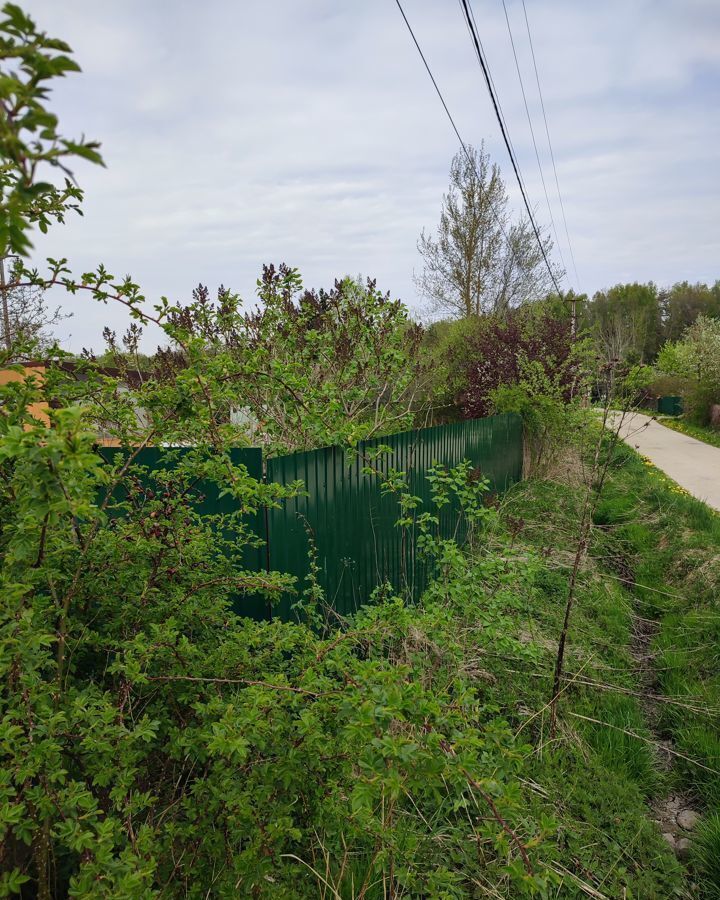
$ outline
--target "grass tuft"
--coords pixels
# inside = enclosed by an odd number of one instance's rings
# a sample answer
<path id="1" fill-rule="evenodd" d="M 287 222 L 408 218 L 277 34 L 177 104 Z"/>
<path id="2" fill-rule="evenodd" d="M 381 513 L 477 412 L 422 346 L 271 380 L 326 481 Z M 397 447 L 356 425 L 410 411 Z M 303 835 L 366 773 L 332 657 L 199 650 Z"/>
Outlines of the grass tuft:
<path id="1" fill-rule="evenodd" d="M 698 725 L 678 730 L 676 737 L 677 749 L 694 761 L 693 763 L 679 760 L 679 768 L 683 772 L 685 783 L 711 808 L 720 808 L 720 737 L 716 728 Z"/>
<path id="2" fill-rule="evenodd" d="M 701 895 L 706 900 L 720 900 L 720 811 L 707 817 L 697 826 L 694 836 L 691 854 L 691 862 Z"/>

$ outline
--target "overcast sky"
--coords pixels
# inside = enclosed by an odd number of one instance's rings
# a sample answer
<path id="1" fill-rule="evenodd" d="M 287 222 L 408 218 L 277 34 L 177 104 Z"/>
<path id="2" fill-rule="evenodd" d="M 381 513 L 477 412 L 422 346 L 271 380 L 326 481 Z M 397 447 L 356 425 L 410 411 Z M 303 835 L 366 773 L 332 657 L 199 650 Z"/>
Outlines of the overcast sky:
<path id="1" fill-rule="evenodd" d="M 44 29 L 70 43 L 83 70 L 56 87 L 52 102 L 66 135 L 100 139 L 108 169 L 78 163 L 75 174 L 86 191 L 85 215 L 36 238 L 36 261 L 63 254 L 78 273 L 103 262 L 116 276 L 131 274 L 150 297 L 185 299 L 197 283 L 234 288 L 251 304 L 262 263 L 283 261 L 300 268 L 307 286 L 331 285 L 335 276 L 363 273 L 419 311 L 412 273 L 422 266 L 415 244 L 422 228 L 435 229 L 457 142 L 393 0 L 99 0 L 28 0 L 22 5 Z M 572 272 L 551 171 L 520 0 L 506 0 L 569 279 L 565 284 L 589 293 L 621 280 L 714 281 L 720 274 L 720 6 L 719 0 L 526 0 L 579 283 Z M 485 145 L 510 182 L 511 171 L 457 0 L 404 0 L 405 10 L 466 142 Z M 515 68 L 501 0 L 474 0 L 475 16 L 529 194 L 543 224 L 549 220 Z M 86 299 L 61 299 L 74 314 L 57 332 L 71 349 L 100 348 L 103 324 L 123 329 L 124 315 Z"/>

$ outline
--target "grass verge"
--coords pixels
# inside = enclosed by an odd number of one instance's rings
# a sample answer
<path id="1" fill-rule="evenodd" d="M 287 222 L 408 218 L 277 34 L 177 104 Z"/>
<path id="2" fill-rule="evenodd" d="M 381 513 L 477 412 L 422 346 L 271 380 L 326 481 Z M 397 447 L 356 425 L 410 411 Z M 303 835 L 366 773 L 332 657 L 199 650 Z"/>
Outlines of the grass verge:
<path id="1" fill-rule="evenodd" d="M 593 538 L 571 627 L 566 686 L 561 705 L 563 731 L 553 746 L 547 742 L 542 704 L 548 697 L 549 680 L 565 597 L 583 487 L 570 477 L 558 482 L 525 482 L 508 495 L 503 514 L 516 530 L 516 543 L 544 559 L 535 581 L 542 600 L 528 609 L 524 626 L 532 642 L 544 649 L 543 662 L 531 673 L 518 673 L 500 685 L 522 697 L 537 750 L 527 775 L 544 790 L 542 801 L 551 808 L 560 825 L 558 844 L 564 851 L 560 864 L 605 896 L 664 897 L 685 896 L 683 878 L 650 817 L 649 802 L 672 791 L 684 792 L 707 811 L 695 843 L 690 870 L 705 897 L 720 897 L 720 874 L 716 854 L 720 817 L 720 518 L 623 444 L 619 449 L 594 520 Z M 672 741 L 677 763 L 667 772 L 660 764 L 658 741 Z M 564 885 L 572 897 L 572 877 Z"/>
<path id="2" fill-rule="evenodd" d="M 704 426 L 697 425 L 687 422 L 681 418 L 669 417 L 657 419 L 663 425 L 675 431 L 679 432 L 716 447 L 720 447 L 720 432 L 714 429 Z"/>

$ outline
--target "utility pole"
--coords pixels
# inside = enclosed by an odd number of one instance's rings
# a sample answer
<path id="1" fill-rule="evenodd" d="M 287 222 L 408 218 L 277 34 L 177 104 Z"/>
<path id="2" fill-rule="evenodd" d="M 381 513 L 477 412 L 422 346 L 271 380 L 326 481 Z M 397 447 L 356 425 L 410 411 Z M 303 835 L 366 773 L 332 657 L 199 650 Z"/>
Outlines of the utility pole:
<path id="1" fill-rule="evenodd" d="M 563 298 L 565 301 L 570 303 L 571 321 L 571 327 L 570 334 L 572 343 L 576 341 L 577 328 L 576 311 L 576 297 L 573 291 L 572 296 Z"/>
<path id="2" fill-rule="evenodd" d="M 4 335 L 6 348 L 9 352 L 12 348 L 12 340 L 10 330 L 10 320 L 7 293 L 7 287 L 5 279 L 5 270 L 4 263 L 6 257 L 0 255 L 0 293 L 2 296 L 2 308 Z"/>
<path id="3" fill-rule="evenodd" d="M 570 303 L 571 315 L 571 329 L 570 336 L 571 344 L 577 344 L 577 306 L 578 300 L 582 301 L 587 299 L 584 295 L 580 297 L 573 291 L 570 297 L 563 297 L 564 301 Z M 590 390 L 590 385 L 583 400 L 583 406 L 588 407 L 591 401 Z"/>
<path id="4" fill-rule="evenodd" d="M 573 291 L 571 296 L 562 298 L 563 299 L 571 304 L 571 339 L 573 343 L 577 341 L 577 302 L 578 298 L 574 291 Z"/>

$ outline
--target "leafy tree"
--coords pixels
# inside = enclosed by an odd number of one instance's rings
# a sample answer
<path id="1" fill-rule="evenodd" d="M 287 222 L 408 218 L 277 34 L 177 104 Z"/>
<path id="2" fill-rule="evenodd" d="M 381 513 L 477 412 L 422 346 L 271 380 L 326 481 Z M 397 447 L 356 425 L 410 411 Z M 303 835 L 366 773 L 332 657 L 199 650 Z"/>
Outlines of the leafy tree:
<path id="1" fill-rule="evenodd" d="M 266 266 L 258 283 L 259 308 L 242 315 L 240 298 L 221 288 L 216 304 L 202 285 L 195 293 L 193 302 L 171 316 L 171 324 L 188 328 L 204 343 L 207 354 L 228 356 L 227 378 L 236 420 L 246 425 L 246 435 L 261 439 L 271 452 L 305 449 L 336 443 L 347 443 L 409 427 L 420 403 L 422 375 L 417 352 L 422 330 L 411 321 L 403 304 L 380 292 L 370 278 L 364 285 L 349 278 L 338 280 L 331 290 L 304 290 L 298 270 L 284 266 Z M 192 361 L 178 346 L 157 354 L 171 377 Z"/>
<path id="2" fill-rule="evenodd" d="M 711 403 L 720 403 L 720 319 L 701 316 L 685 331 L 683 338 L 679 341 L 666 343 L 658 355 L 656 367 L 660 373 L 682 379 L 687 415 L 698 423 L 704 424 L 709 420 Z"/>
<path id="3" fill-rule="evenodd" d="M 0 256 L 5 257 L 11 253 L 25 253 L 30 247 L 28 232 L 35 225 L 45 232 L 53 221 L 63 222 L 69 210 L 79 212 L 83 193 L 75 184 L 68 166 L 70 160 L 80 157 L 96 163 L 102 163 L 97 142 L 67 139 L 58 132 L 58 118 L 43 104 L 48 94 L 47 82 L 80 69 L 77 63 L 68 56 L 70 49 L 66 43 L 38 30 L 32 20 L 14 3 L 3 6 L 0 24 L 0 61 L 3 65 L 0 83 L 0 137 L 3 153 L 0 177 Z M 63 182 L 60 187 L 45 179 L 51 174 L 59 174 Z"/>
<path id="4" fill-rule="evenodd" d="M 68 316 L 62 313 L 60 307 L 51 310 L 47 307 L 42 289 L 32 285 L 5 287 L 4 261 L 0 260 L 0 303 L 2 303 L 2 315 L 0 319 L 0 344 L 6 351 L 9 359 L 16 360 L 33 353 L 41 353 L 50 347 L 53 341 L 48 329 Z"/>
<path id="5" fill-rule="evenodd" d="M 417 246 L 424 263 L 424 271 L 416 280 L 419 290 L 429 301 L 432 308 L 460 317 L 477 316 L 487 312 L 501 313 L 522 303 L 538 299 L 546 295 L 553 284 L 530 222 L 523 218 L 513 224 L 509 212 L 507 191 L 496 164 L 492 164 L 482 147 L 478 150 L 469 147 L 469 155 L 459 151 L 452 159 L 448 193 L 443 197 L 440 221 L 435 238 L 422 233 Z M 552 247 L 552 240 L 547 235 L 542 238 L 545 253 L 549 258 Z M 556 279 L 562 274 L 556 271 Z"/>
<path id="6" fill-rule="evenodd" d="M 680 339 L 687 328 L 701 316 L 720 318 L 720 282 L 717 282 L 711 287 L 701 283 L 691 284 L 686 281 L 674 285 L 669 290 L 661 292 L 660 298 L 663 320 L 663 335 L 665 340 L 676 341 Z"/>
<path id="7" fill-rule="evenodd" d="M 654 359 L 662 340 L 662 329 L 661 312 L 657 287 L 652 283 L 645 284 L 633 283 L 629 284 L 619 284 L 605 291 L 597 292 L 589 303 L 583 305 L 581 322 L 590 332 L 605 363 L 618 362 L 630 364 L 648 362 Z"/>
<path id="8" fill-rule="evenodd" d="M 423 386 L 427 400 L 427 411 L 423 410 L 420 423 L 456 421 L 462 417 L 459 400 L 467 385 L 467 378 L 471 349 L 471 341 L 478 328 L 478 321 L 475 317 L 467 318 L 439 320 L 428 325 L 424 331 L 421 348 L 424 370 L 426 377 Z"/>
<path id="9" fill-rule="evenodd" d="M 541 305 L 518 310 L 505 317 L 489 317 L 478 321 L 475 331 L 468 341 L 464 356 L 467 360 L 466 386 L 459 399 L 465 417 L 472 418 L 487 415 L 494 409 L 493 393 L 499 386 L 516 384 L 522 381 L 524 366 L 537 364 L 556 386 L 558 394 L 567 402 L 582 394 L 586 369 L 585 358 L 587 347 L 585 343 L 572 341 L 571 322 L 567 312 L 561 319 Z"/>

